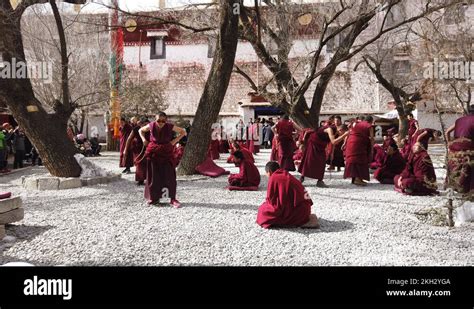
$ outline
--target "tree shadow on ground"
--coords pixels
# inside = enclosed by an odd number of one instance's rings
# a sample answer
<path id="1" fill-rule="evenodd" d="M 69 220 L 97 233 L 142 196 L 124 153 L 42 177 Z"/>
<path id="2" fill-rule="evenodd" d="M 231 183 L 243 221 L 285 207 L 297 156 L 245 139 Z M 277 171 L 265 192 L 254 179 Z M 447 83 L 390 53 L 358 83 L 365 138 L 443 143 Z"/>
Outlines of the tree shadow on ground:
<path id="1" fill-rule="evenodd" d="M 222 204 L 202 203 L 189 203 L 184 204 L 183 202 L 183 206 L 187 208 L 205 208 L 218 209 L 227 210 L 231 209 L 236 210 L 252 210 L 257 211 L 259 206 L 260 205 L 242 204 Z"/>
<path id="2" fill-rule="evenodd" d="M 351 230 L 354 228 L 354 224 L 351 222 L 342 220 L 340 221 L 333 221 L 325 219 L 318 218 L 320 225 L 320 229 L 316 229 L 298 228 L 300 227 L 290 229 L 286 228 L 272 228 L 275 230 L 283 230 L 295 233 L 308 235 L 309 234 L 322 233 L 326 233 L 341 232 Z"/>
<path id="3" fill-rule="evenodd" d="M 13 224 L 11 225 L 6 225 L 6 232 L 7 236 L 12 236 L 16 238 L 13 242 L 4 242 L 0 241 L 0 265 L 11 262 L 26 262 L 35 265 L 47 265 L 47 263 L 41 262 L 34 260 L 24 260 L 16 258 L 11 256 L 3 255 L 3 251 L 8 249 L 13 246 L 17 243 L 25 241 L 29 241 L 42 234 L 52 228 L 54 227 L 50 225 L 43 226 L 17 225 Z"/>

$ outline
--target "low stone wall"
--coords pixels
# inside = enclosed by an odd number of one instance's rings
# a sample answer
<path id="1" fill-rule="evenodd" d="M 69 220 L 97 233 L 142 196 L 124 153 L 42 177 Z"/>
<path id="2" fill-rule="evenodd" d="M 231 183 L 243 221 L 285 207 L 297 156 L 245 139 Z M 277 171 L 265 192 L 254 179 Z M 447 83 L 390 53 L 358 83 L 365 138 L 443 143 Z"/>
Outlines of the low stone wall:
<path id="1" fill-rule="evenodd" d="M 5 231 L 5 225 L 22 220 L 24 217 L 24 210 L 22 207 L 22 201 L 20 197 L 14 197 L 0 200 L 0 240 L 6 236 Z"/>
<path id="2" fill-rule="evenodd" d="M 114 174 L 116 175 L 101 176 L 85 178 L 65 178 L 49 176 L 36 176 L 34 175 L 26 177 L 24 175 L 22 178 L 22 184 L 25 189 L 30 190 L 38 190 L 42 191 L 49 190 L 55 190 L 72 189 L 81 187 L 86 186 L 91 186 L 99 184 L 103 184 L 113 182 L 121 179 L 121 174 Z"/>

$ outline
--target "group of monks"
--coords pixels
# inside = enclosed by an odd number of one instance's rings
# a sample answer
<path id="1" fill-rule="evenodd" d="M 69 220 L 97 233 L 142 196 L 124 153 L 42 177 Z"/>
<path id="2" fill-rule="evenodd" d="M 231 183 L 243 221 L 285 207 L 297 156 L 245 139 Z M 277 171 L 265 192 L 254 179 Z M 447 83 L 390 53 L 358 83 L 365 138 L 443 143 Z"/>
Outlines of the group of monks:
<path id="1" fill-rule="evenodd" d="M 431 159 L 427 152 L 429 142 L 438 139 L 442 133 L 432 129 L 421 129 L 411 114 L 408 123 L 408 135 L 401 142 L 394 129 L 388 130 L 382 145 L 375 144 L 374 140 L 373 117 L 364 115 L 343 124 L 340 116 L 332 116 L 317 129 L 302 129 L 285 116 L 271 129 L 275 132 L 270 160 L 264 168 L 269 178 L 265 202 L 258 208 L 257 223 L 265 228 L 273 226 L 319 228 L 317 216 L 311 213 L 312 201 L 303 185 L 305 177 L 316 179 L 318 187 L 327 187 L 323 180 L 327 164 L 330 170 L 344 168 L 344 178 L 351 178 L 354 185 L 365 186 L 370 179 L 370 169 L 374 169 L 374 176 L 381 184 L 393 184 L 396 190 L 407 195 L 431 195 L 437 193 L 436 175 Z M 149 123 L 144 119 L 133 125 L 124 123 L 121 130 L 129 131 L 121 158 L 121 166 L 127 167 L 127 153 L 131 152 L 137 170 L 136 179 L 139 184 L 145 184 L 145 197 L 150 205 L 159 203 L 161 198 L 170 198 L 173 207 L 181 207 L 176 198 L 176 166 L 184 146 L 176 146 L 186 134 L 185 130 L 167 122 L 167 114 L 161 113 L 156 116 L 156 121 Z M 462 192 L 473 192 L 472 164 L 474 132 L 474 107 L 470 115 L 460 118 L 446 133 L 447 139 L 453 131 L 455 139 L 450 143 L 449 169 L 456 189 Z M 227 161 L 239 167 L 239 173 L 229 175 L 227 189 L 232 190 L 258 190 L 261 180 L 259 171 L 255 164 L 254 153 L 248 149 L 248 142 L 228 140 L 226 149 L 210 150 L 207 161 L 215 158 L 211 152 L 231 152 Z M 296 166 L 301 175 L 299 180 L 289 173 L 296 170 Z"/>

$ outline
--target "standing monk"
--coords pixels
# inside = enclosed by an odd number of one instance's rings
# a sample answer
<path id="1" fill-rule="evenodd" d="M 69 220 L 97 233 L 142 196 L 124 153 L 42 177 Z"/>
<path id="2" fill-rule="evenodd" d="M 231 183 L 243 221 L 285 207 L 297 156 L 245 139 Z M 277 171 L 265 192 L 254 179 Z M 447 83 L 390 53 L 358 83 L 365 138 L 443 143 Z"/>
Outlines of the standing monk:
<path id="1" fill-rule="evenodd" d="M 352 183 L 356 185 L 363 186 L 368 184 L 362 180 L 370 181 L 369 164 L 374 141 L 374 132 L 372 124 L 373 120 L 372 116 L 360 117 L 364 121 L 356 122 L 350 130 L 350 132 L 346 142 L 345 157 L 346 161 L 346 165 L 344 173 L 344 178 L 352 178 Z"/>
<path id="2" fill-rule="evenodd" d="M 296 170 L 293 159 L 293 153 L 296 148 L 295 140 L 294 142 L 293 137 L 293 133 L 295 129 L 294 123 L 290 121 L 288 115 L 285 115 L 273 128 L 274 133 L 277 138 L 279 146 L 278 151 L 278 162 L 281 168 L 291 172 Z"/>
<path id="3" fill-rule="evenodd" d="M 304 138 L 304 151 L 302 160 L 298 170 L 301 174 L 301 182 L 303 182 L 305 177 L 309 177 L 317 180 L 317 187 L 327 187 L 323 180 L 326 164 L 326 148 L 329 143 L 334 145 L 343 141 L 345 134 L 336 139 L 334 133 L 335 127 L 331 126 L 329 121 L 325 126 L 321 127 L 316 130 L 307 131 Z"/>
<path id="4" fill-rule="evenodd" d="M 419 130 L 419 126 L 418 122 L 414 117 L 412 113 L 408 113 L 410 114 L 407 114 L 408 122 L 408 135 L 407 135 L 410 146 L 411 147 L 414 143 L 412 140 L 413 135 Z"/>
<path id="5" fill-rule="evenodd" d="M 451 142 L 449 144 L 448 161 L 448 179 L 447 179 L 449 186 L 458 192 L 464 194 L 466 194 L 472 198 L 474 194 L 474 105 L 470 105 L 469 110 L 469 115 L 457 119 L 454 125 L 447 129 L 446 134 L 446 139 Z M 454 131 L 454 140 L 452 140 L 450 135 Z"/>
<path id="6" fill-rule="evenodd" d="M 156 117 L 156 121 L 151 123 L 147 126 L 142 127 L 139 132 L 146 149 L 145 156 L 147 160 L 147 174 L 145 190 L 145 197 L 149 205 L 159 203 L 160 198 L 171 198 L 171 205 L 178 209 L 181 205 L 176 198 L 176 187 L 177 187 L 174 152 L 175 145 L 186 135 L 186 131 L 182 128 L 173 125 L 167 122 L 167 116 L 164 112 L 160 112 Z M 145 136 L 146 132 L 150 132 L 150 142 L 147 141 Z M 178 135 L 173 139 L 174 132 Z"/>
<path id="7" fill-rule="evenodd" d="M 394 177 L 395 190 L 402 193 L 410 195 L 431 195 L 437 193 L 437 188 L 435 171 L 430 157 L 427 152 L 420 143 L 414 143 L 412 151 L 413 155 L 411 155 L 402 173 Z"/>
<path id="8" fill-rule="evenodd" d="M 382 164 L 374 173 L 374 178 L 383 184 L 394 184 L 394 177 L 399 174 L 404 170 L 406 163 L 399 151 L 396 143 L 394 141 L 387 149 L 387 153 Z"/>
<path id="9" fill-rule="evenodd" d="M 280 168 L 277 162 L 272 161 L 267 163 L 265 168 L 267 176 L 269 177 L 266 200 L 258 209 L 257 223 L 264 228 L 274 227 L 294 227 L 319 228 L 319 224 L 316 215 L 311 214 L 311 210 L 312 202 L 300 181 L 299 181 L 285 170 Z"/>
<path id="10" fill-rule="evenodd" d="M 125 167 L 125 169 L 121 172 L 124 173 L 129 173 L 131 172 L 130 168 L 134 165 L 133 162 L 133 157 L 131 156 L 124 156 L 124 151 L 126 148 L 126 143 L 129 136 L 132 132 L 133 131 L 133 127 L 127 122 L 125 118 L 121 118 L 119 131 L 120 133 L 120 163 L 119 167 Z"/>
<path id="11" fill-rule="evenodd" d="M 138 163 L 136 159 L 140 159 L 139 157 L 143 149 L 143 143 L 139 131 L 141 127 L 147 126 L 149 122 L 147 118 L 142 118 L 133 129 L 132 133 L 128 137 L 124 151 L 124 157 L 132 156 L 136 169 L 135 176 L 135 180 L 137 183 L 137 185 L 143 185 L 146 178 L 146 160 L 142 158 Z M 148 131 L 145 135 L 147 141 L 149 141 L 150 134 Z"/>

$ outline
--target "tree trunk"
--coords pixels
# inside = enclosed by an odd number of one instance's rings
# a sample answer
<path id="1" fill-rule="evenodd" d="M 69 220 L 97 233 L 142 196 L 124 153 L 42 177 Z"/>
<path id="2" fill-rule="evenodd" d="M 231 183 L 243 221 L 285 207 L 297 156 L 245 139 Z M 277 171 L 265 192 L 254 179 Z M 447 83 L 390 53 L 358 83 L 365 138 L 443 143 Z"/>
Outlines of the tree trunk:
<path id="1" fill-rule="evenodd" d="M 399 136 L 400 140 L 402 140 L 407 136 L 408 132 L 408 119 L 405 114 L 401 115 L 399 111 Z"/>
<path id="2" fill-rule="evenodd" d="M 217 120 L 231 76 L 235 58 L 238 40 L 238 23 L 239 15 L 233 13 L 234 5 L 243 5 L 241 1 L 231 0 L 220 0 L 220 21 L 219 34 L 217 38 L 216 50 L 210 72 L 202 95 L 197 110 L 196 115 L 194 119 L 191 133 L 185 149 L 184 155 L 178 170 L 178 175 L 190 175 L 195 173 L 196 166 L 203 162 L 207 154 L 209 145 L 211 138 L 211 127 Z"/>
<path id="3" fill-rule="evenodd" d="M 0 79 L 0 97 L 6 104 L 12 113 L 15 119 L 24 130 L 29 139 L 36 148 L 46 167 L 52 175 L 62 177 L 76 177 L 80 175 L 81 169 L 73 156 L 78 151 L 68 138 L 67 133 L 67 121 L 71 115 L 62 110 L 53 114 L 48 114 L 34 95 L 30 78 L 11 78 L 9 79 Z M 0 5 L 0 34 L 0 52 L 4 61 L 12 63 L 14 58 L 17 62 L 26 62 L 25 57 L 20 24 L 21 15 L 17 14 L 4 0 Z"/>

